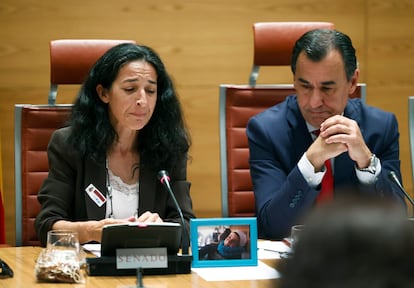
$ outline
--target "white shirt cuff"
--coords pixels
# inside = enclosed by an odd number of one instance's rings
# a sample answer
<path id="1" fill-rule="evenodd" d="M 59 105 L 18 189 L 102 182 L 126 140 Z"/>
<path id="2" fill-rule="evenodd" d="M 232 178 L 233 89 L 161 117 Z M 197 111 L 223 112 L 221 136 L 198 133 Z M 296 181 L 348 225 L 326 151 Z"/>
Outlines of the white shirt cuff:
<path id="1" fill-rule="evenodd" d="M 368 171 L 363 171 L 359 170 L 355 165 L 356 175 L 357 177 L 362 184 L 372 184 L 376 182 L 377 178 L 381 171 L 381 165 L 379 157 L 378 160 L 376 164 L 376 170 L 375 174 L 373 174 Z"/>
<path id="2" fill-rule="evenodd" d="M 303 176 L 307 182 L 312 188 L 316 188 L 321 182 L 326 170 L 325 166 L 323 167 L 323 171 L 319 172 L 315 172 L 315 168 L 314 167 L 308 159 L 306 155 L 306 153 L 304 153 L 298 163 L 298 167 Z"/>

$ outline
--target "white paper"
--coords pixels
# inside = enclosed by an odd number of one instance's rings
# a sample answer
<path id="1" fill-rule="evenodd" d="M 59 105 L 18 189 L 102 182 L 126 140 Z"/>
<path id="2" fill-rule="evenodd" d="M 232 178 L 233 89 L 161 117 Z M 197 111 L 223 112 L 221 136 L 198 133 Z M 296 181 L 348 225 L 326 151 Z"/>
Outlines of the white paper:
<path id="1" fill-rule="evenodd" d="M 268 259 L 281 259 L 280 254 L 280 252 L 271 251 L 262 249 L 258 249 L 257 254 L 259 260 Z"/>
<path id="2" fill-rule="evenodd" d="M 219 281 L 242 280 L 250 280 L 271 279 L 275 279 L 280 277 L 279 273 L 273 268 L 258 260 L 258 266 L 248 266 L 228 267 L 224 267 L 212 268 L 208 267 L 198 268 L 192 268 L 192 271 L 196 273 L 206 281 Z"/>
<path id="3" fill-rule="evenodd" d="M 263 241 L 258 241 L 257 245 L 258 249 L 258 259 L 280 259 L 282 254 L 291 252 L 291 248 L 283 241 L 279 241 L 261 240 Z"/>
<path id="4" fill-rule="evenodd" d="M 275 241 L 266 240 L 262 241 L 258 241 L 257 246 L 258 249 L 262 249 L 267 251 L 282 252 L 290 252 L 291 250 L 292 249 L 288 246 L 286 244 L 284 241 Z"/>
<path id="5" fill-rule="evenodd" d="M 95 244 L 86 244 L 82 245 L 83 249 L 88 252 L 89 252 L 98 257 L 102 256 L 101 255 L 101 244 L 99 243 Z"/>

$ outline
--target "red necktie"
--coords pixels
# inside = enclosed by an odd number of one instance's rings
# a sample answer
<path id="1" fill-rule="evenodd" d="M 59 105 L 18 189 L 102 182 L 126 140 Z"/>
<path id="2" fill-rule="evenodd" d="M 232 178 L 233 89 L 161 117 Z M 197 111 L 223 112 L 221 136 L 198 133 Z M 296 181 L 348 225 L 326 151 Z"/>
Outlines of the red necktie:
<path id="1" fill-rule="evenodd" d="M 320 192 L 316 199 L 317 203 L 321 203 L 325 201 L 331 200 L 333 199 L 334 181 L 330 158 L 325 161 L 326 172 L 322 179 Z M 319 130 L 316 130 L 311 133 L 313 133 L 318 136 L 320 132 Z"/>

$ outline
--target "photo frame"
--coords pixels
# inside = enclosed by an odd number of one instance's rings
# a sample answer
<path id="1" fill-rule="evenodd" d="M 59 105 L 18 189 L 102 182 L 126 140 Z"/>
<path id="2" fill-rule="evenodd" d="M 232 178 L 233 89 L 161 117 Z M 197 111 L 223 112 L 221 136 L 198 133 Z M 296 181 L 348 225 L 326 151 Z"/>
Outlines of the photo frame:
<path id="1" fill-rule="evenodd" d="M 231 218 L 203 218 L 190 220 L 191 240 L 191 250 L 193 258 L 192 267 L 196 268 L 203 267 L 217 267 L 240 266 L 258 266 L 257 247 L 257 223 L 255 217 L 233 217 Z"/>

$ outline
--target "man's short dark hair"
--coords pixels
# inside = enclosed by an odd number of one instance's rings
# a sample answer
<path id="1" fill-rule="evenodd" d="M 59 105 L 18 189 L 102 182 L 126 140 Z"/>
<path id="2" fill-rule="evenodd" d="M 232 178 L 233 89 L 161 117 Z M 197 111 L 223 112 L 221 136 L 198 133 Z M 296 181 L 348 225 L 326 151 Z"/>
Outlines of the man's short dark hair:
<path id="1" fill-rule="evenodd" d="M 357 60 L 354 47 L 353 46 L 350 37 L 343 33 L 336 30 L 322 29 L 316 29 L 305 33 L 295 44 L 293 49 L 291 63 L 291 70 L 295 75 L 297 60 L 302 51 L 305 53 L 307 58 L 315 62 L 323 60 L 331 50 L 336 50 L 341 54 L 344 63 L 347 80 L 350 81 L 357 67 Z"/>

